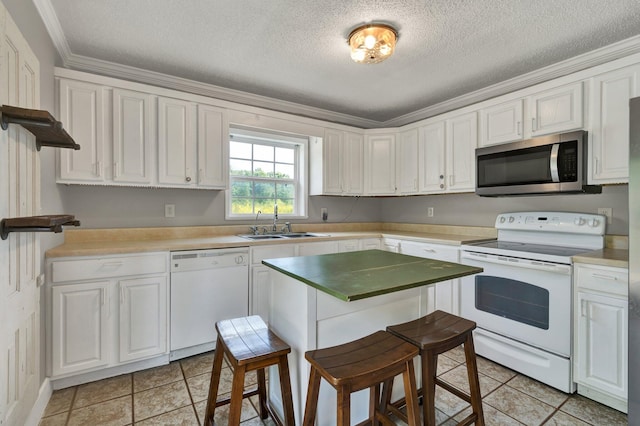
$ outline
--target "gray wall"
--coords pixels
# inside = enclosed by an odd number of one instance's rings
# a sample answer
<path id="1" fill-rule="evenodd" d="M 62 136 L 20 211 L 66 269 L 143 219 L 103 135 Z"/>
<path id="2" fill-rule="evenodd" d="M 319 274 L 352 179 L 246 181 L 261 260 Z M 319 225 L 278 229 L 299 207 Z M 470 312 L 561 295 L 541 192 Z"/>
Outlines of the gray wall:
<path id="1" fill-rule="evenodd" d="M 442 224 L 448 224 L 478 226 L 494 226 L 496 215 L 500 213 L 522 211 L 569 211 L 574 212 L 597 213 L 597 207 L 612 207 L 613 220 L 612 224 L 607 226 L 606 234 L 628 235 L 629 220 L 628 203 L 628 186 L 624 185 L 604 186 L 602 194 L 588 194 L 494 198 L 480 197 L 473 194 L 457 194 L 420 196 L 396 198 L 386 198 L 381 200 L 381 220 L 391 222 Z M 434 207 L 434 217 L 427 217 L 427 207 Z"/>

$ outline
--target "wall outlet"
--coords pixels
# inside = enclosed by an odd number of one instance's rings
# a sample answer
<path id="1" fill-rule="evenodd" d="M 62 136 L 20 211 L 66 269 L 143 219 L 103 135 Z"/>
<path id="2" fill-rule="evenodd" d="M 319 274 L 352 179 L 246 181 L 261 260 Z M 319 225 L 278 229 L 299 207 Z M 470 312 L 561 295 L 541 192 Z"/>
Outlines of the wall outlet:
<path id="1" fill-rule="evenodd" d="M 321 217 L 323 221 L 327 221 L 328 217 L 328 209 L 326 208 L 321 208 Z"/>
<path id="2" fill-rule="evenodd" d="M 171 218 L 175 217 L 175 204 L 165 204 L 165 217 L 167 218 Z"/>
<path id="3" fill-rule="evenodd" d="M 432 207 L 428 207 L 427 210 L 427 216 L 430 217 L 434 217 L 434 208 Z"/>
<path id="4" fill-rule="evenodd" d="M 597 210 L 597 214 L 603 215 L 607 217 L 607 224 L 612 224 L 612 208 L 598 208 Z"/>

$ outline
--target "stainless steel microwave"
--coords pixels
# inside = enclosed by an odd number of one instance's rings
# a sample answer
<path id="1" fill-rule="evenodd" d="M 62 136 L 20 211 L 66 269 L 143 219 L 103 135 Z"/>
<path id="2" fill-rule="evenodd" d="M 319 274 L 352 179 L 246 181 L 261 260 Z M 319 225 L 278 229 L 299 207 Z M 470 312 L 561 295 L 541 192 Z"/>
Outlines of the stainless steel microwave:
<path id="1" fill-rule="evenodd" d="M 584 130 L 567 133 L 550 135 L 522 141 L 480 148 L 476 149 L 476 194 L 484 196 L 538 195 L 560 193 L 601 193 L 601 185 L 586 185 L 587 161 L 587 134 Z"/>

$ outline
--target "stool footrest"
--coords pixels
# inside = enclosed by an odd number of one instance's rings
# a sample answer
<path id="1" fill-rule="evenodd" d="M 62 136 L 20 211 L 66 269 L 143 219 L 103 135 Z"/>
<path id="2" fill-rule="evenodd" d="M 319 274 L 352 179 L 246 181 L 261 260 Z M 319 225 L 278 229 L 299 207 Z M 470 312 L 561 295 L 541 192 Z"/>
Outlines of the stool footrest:
<path id="1" fill-rule="evenodd" d="M 257 395 L 259 395 L 259 389 L 256 387 L 255 389 L 248 391 L 243 392 L 243 399 Z M 218 399 L 215 404 L 216 408 L 230 403 L 231 401 L 231 397 L 224 397 L 226 398 Z"/>
<path id="2" fill-rule="evenodd" d="M 454 387 L 448 383 L 443 381 L 439 378 L 435 378 L 435 383 L 449 392 L 466 401 L 470 403 L 471 401 L 471 396 L 468 394 Z"/>

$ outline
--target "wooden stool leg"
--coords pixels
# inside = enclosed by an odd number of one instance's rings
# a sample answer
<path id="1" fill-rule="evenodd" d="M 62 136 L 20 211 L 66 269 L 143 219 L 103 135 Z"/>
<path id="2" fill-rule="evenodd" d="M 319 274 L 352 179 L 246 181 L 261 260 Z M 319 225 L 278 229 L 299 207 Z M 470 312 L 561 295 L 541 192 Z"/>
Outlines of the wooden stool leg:
<path id="1" fill-rule="evenodd" d="M 393 378 L 387 380 L 383 383 L 382 394 L 380 399 L 380 403 L 379 410 L 384 413 L 388 412 L 389 408 L 388 408 L 391 403 L 391 399 L 393 386 Z"/>
<path id="2" fill-rule="evenodd" d="M 435 380 L 437 373 L 437 356 L 427 351 L 423 351 L 421 355 L 422 361 L 422 382 L 423 388 L 423 421 L 425 426 L 436 426 L 435 407 Z"/>
<path id="3" fill-rule="evenodd" d="M 218 389 L 224 355 L 223 346 L 220 337 L 218 336 L 216 345 L 209 390 L 204 422 L 203 422 L 205 426 L 212 425 L 214 420 L 214 415 L 216 406 Z"/>
<path id="4" fill-rule="evenodd" d="M 403 378 L 407 411 L 408 425 L 411 426 L 418 426 L 420 423 L 420 419 L 417 398 L 417 392 L 415 378 L 415 371 L 412 359 L 406 363 L 406 368 L 403 374 Z"/>
<path id="5" fill-rule="evenodd" d="M 244 389 L 244 380 L 246 371 L 246 367 L 243 365 L 238 365 L 234 371 L 233 376 L 231 395 L 231 399 L 229 408 L 228 423 L 231 426 L 236 426 L 240 424 L 242 409 L 242 405 Z"/>
<path id="6" fill-rule="evenodd" d="M 318 396 L 319 396 L 319 390 L 321 377 L 317 370 L 312 365 L 310 373 L 309 383 L 305 407 L 303 422 L 303 426 L 314 426 L 316 417 Z"/>
<path id="7" fill-rule="evenodd" d="M 476 414 L 475 426 L 484 426 L 484 420 L 482 404 L 481 394 L 477 369 L 477 363 L 472 334 L 470 332 L 464 344 L 465 355 L 470 391 L 471 403 L 473 412 Z"/>
<path id="8" fill-rule="evenodd" d="M 260 418 L 265 420 L 268 416 L 268 413 L 266 399 L 266 386 L 265 369 L 261 368 L 257 370 L 258 390 Z"/>
<path id="9" fill-rule="evenodd" d="M 281 393 L 284 415 L 284 422 L 285 426 L 295 426 L 295 421 L 290 377 L 287 354 L 279 356 L 278 367 L 280 381 Z"/>
<path id="10" fill-rule="evenodd" d="M 373 426 L 378 426 L 379 422 L 376 417 L 376 412 L 379 411 L 380 397 L 380 384 L 375 385 L 369 388 L 369 420 Z"/>
<path id="11" fill-rule="evenodd" d="M 350 426 L 350 405 L 351 389 L 345 386 L 337 386 L 337 426 Z"/>

